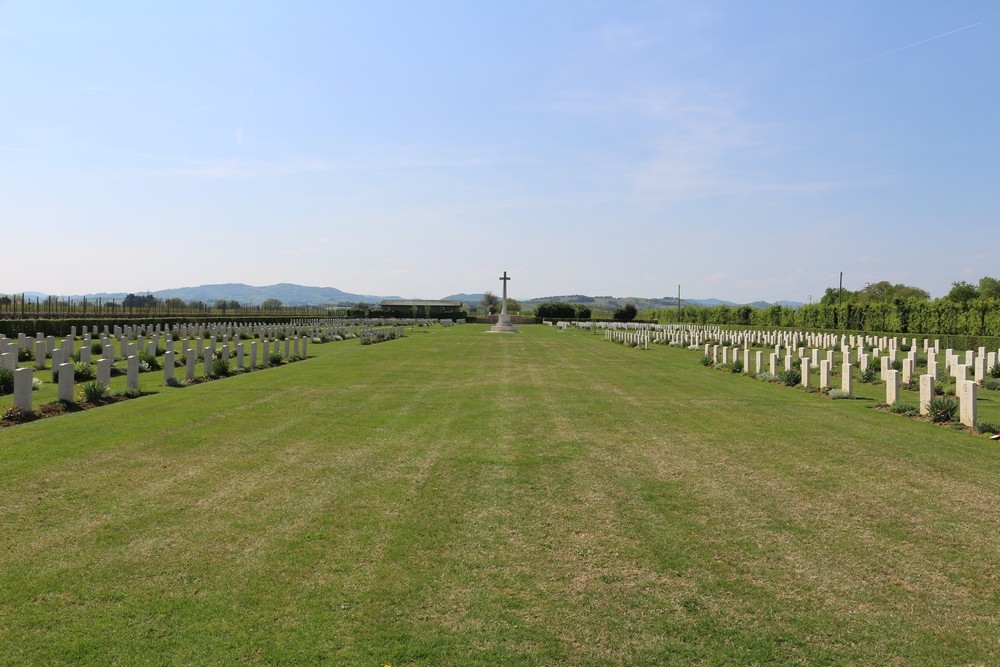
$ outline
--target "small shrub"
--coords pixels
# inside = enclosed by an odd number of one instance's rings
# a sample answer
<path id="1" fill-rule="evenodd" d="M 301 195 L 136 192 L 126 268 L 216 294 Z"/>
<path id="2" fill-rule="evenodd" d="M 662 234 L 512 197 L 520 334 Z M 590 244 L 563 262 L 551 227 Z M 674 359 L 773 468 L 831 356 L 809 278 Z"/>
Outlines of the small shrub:
<path id="1" fill-rule="evenodd" d="M 45 383 L 40 378 L 34 377 L 32 379 L 32 391 L 38 391 L 42 389 Z"/>
<path id="2" fill-rule="evenodd" d="M 230 375 L 230 368 L 228 360 L 217 358 L 212 363 L 212 376 L 225 377 Z"/>
<path id="3" fill-rule="evenodd" d="M 282 362 L 282 355 L 279 353 L 273 352 L 268 355 L 268 364 L 271 366 L 279 366 Z"/>
<path id="4" fill-rule="evenodd" d="M 713 366 L 714 362 L 712 357 L 708 355 L 703 355 L 699 362 L 704 366 Z"/>
<path id="5" fill-rule="evenodd" d="M 992 391 L 1000 390 L 1000 378 L 989 377 L 984 379 L 983 384 L 984 388 L 988 390 L 994 390 Z"/>
<path id="6" fill-rule="evenodd" d="M 850 393 L 846 391 L 839 389 L 831 389 L 828 394 L 829 397 L 834 400 L 839 400 L 846 399 L 850 398 Z"/>
<path id="7" fill-rule="evenodd" d="M 37 416 L 32 412 L 23 410 L 17 406 L 13 406 L 3 413 L 2 418 L 4 421 L 19 422 L 26 422 L 34 420 Z"/>
<path id="8" fill-rule="evenodd" d="M 104 384 L 96 381 L 92 381 L 81 384 L 79 397 L 83 402 L 94 403 L 94 404 L 102 402 L 108 387 Z"/>
<path id="9" fill-rule="evenodd" d="M 993 434 L 1000 433 L 1000 425 L 988 422 L 975 422 L 974 428 L 978 434 Z"/>
<path id="10" fill-rule="evenodd" d="M 118 393 L 117 395 L 122 396 L 129 398 L 136 398 L 142 395 L 140 388 L 130 387 Z"/>
<path id="11" fill-rule="evenodd" d="M 790 369 L 781 371 L 777 374 L 777 378 L 779 381 L 787 386 L 795 386 L 801 383 L 802 378 L 800 369 L 792 368 Z"/>
<path id="12" fill-rule="evenodd" d="M 907 352 L 911 351 L 912 348 L 910 344 L 901 344 L 899 348 L 899 350 L 903 352 Z"/>
<path id="13" fill-rule="evenodd" d="M 755 379 L 760 381 L 767 382 L 774 382 L 776 379 L 776 377 L 765 372 L 762 372 L 755 375 Z"/>
<path id="14" fill-rule="evenodd" d="M 151 355 L 145 351 L 140 351 L 136 355 L 140 363 L 140 368 L 144 363 L 147 367 L 146 370 L 160 370 L 161 367 L 155 356 Z"/>
<path id="15" fill-rule="evenodd" d="M 169 379 L 166 384 L 171 387 L 178 388 L 183 387 L 188 385 L 187 381 L 174 377 Z"/>
<path id="16" fill-rule="evenodd" d="M 950 398 L 944 397 L 934 397 L 928 404 L 928 416 L 934 423 L 944 423 L 953 421 L 958 411 L 959 407 L 958 402 Z"/>
<path id="17" fill-rule="evenodd" d="M 103 344 L 99 341 L 94 341 L 91 345 L 91 350 L 93 355 L 103 355 Z"/>
<path id="18" fill-rule="evenodd" d="M 14 380 L 14 374 L 10 369 L 4 368 L 0 368 L 0 394 L 7 394 L 13 392 Z"/>
<path id="19" fill-rule="evenodd" d="M 29 362 L 35 360 L 35 355 L 33 350 L 29 348 L 23 348 L 18 350 L 17 356 L 18 362 Z"/>
<path id="20" fill-rule="evenodd" d="M 738 359 L 730 363 L 730 371 L 735 374 L 742 373 L 744 368 L 743 361 Z"/>
<path id="21" fill-rule="evenodd" d="M 915 416 L 919 415 L 919 410 L 917 406 L 903 403 L 897 401 L 897 402 L 889 406 L 889 411 L 895 414 L 901 414 L 905 416 Z"/>
<path id="22" fill-rule="evenodd" d="M 989 375 L 993 378 L 1000 378 L 1000 360 L 991 366 L 989 370 Z"/>
<path id="23" fill-rule="evenodd" d="M 880 366 L 874 363 L 870 363 L 866 368 L 861 370 L 858 375 L 858 380 L 863 383 L 870 384 L 875 382 L 880 376 Z"/>
<path id="24" fill-rule="evenodd" d="M 902 372 L 903 368 L 903 364 L 902 360 L 897 359 L 897 360 L 890 362 L 890 369 Z"/>
<path id="25" fill-rule="evenodd" d="M 96 372 L 93 366 L 87 363 L 79 362 L 74 365 L 74 380 L 77 382 L 83 382 L 96 379 Z"/>

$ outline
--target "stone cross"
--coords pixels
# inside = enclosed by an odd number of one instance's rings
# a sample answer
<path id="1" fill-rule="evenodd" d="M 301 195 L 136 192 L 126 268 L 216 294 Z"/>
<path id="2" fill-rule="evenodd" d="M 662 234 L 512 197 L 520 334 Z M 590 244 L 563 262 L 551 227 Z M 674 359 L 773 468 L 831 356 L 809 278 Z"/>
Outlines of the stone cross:
<path id="1" fill-rule="evenodd" d="M 502 281 L 503 289 L 503 294 L 502 307 L 501 314 L 507 314 L 507 281 L 512 280 L 507 275 L 505 270 L 503 276 L 498 279 Z"/>
<path id="2" fill-rule="evenodd" d="M 498 279 L 502 281 L 503 287 L 503 297 L 501 313 L 499 314 L 497 323 L 491 329 L 491 333 L 518 333 L 518 331 L 512 324 L 507 309 L 507 281 L 512 280 L 507 275 L 505 270 L 503 276 Z"/>

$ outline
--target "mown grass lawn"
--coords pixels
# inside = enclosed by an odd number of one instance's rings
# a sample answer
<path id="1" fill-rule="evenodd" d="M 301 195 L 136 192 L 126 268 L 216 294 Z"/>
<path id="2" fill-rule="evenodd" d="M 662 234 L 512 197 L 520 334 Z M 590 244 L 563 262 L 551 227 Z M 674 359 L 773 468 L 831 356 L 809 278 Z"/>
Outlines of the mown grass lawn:
<path id="1" fill-rule="evenodd" d="M 994 664 L 1000 662 L 1000 447 L 982 438 L 866 409 L 861 401 L 836 401 L 702 367 L 695 352 L 659 347 L 643 352 L 604 342 L 599 336 L 534 326 L 515 336 L 484 335 L 482 325 L 418 330 L 405 339 L 371 346 L 343 342 L 311 346 L 308 361 L 0 430 L 0 661 L 10 664 L 343 664 L 356 665 L 635 664 Z"/>

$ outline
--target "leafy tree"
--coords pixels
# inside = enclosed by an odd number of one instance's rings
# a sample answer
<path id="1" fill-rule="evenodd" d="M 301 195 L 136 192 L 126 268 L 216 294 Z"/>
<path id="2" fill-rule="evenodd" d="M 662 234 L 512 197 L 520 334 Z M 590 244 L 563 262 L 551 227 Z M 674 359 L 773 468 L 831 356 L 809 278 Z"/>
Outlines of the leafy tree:
<path id="1" fill-rule="evenodd" d="M 500 306 L 500 298 L 495 295 L 490 291 L 487 291 L 481 300 L 480 303 L 484 311 L 491 315 L 499 312 Z"/>
<path id="2" fill-rule="evenodd" d="M 859 300 L 863 302 L 871 301 L 874 302 L 889 302 L 895 299 L 901 299 L 914 298 L 925 301 L 929 300 L 930 296 L 928 292 L 919 288 L 902 284 L 893 285 L 887 281 L 882 281 L 875 283 L 870 283 L 863 289 L 858 292 Z"/>
<path id="3" fill-rule="evenodd" d="M 199 310 L 203 310 L 207 307 L 204 302 L 200 300 L 193 300 L 188 303 L 188 308 L 193 309 Z"/>
<path id="4" fill-rule="evenodd" d="M 13 302 L 11 298 L 5 295 L 0 296 L 0 307 L 5 307 L 10 306 Z"/>
<path id="5" fill-rule="evenodd" d="M 346 312 L 349 317 L 368 317 L 371 308 L 371 304 L 364 302 L 357 302 L 348 307 Z"/>
<path id="6" fill-rule="evenodd" d="M 617 321 L 628 322 L 635 319 L 638 311 L 634 304 L 628 303 L 622 308 L 615 309 L 613 315 L 613 319 Z"/>
<path id="7" fill-rule="evenodd" d="M 590 319 L 592 315 L 592 312 L 590 308 L 584 305 L 579 305 L 579 303 L 576 307 L 576 317 L 580 319 Z"/>
<path id="8" fill-rule="evenodd" d="M 507 309 L 508 313 L 520 313 L 521 309 L 520 304 L 514 299 L 507 297 Z"/>
<path id="9" fill-rule="evenodd" d="M 981 298 L 1000 298 L 1000 280 L 992 277 L 985 276 L 980 279 L 978 287 Z"/>
<path id="10" fill-rule="evenodd" d="M 228 301 L 224 299 L 217 299 L 213 304 L 213 308 L 217 310 L 221 310 L 224 312 L 228 309 Z"/>
<path id="11" fill-rule="evenodd" d="M 268 298 L 263 301 L 261 305 L 263 309 L 270 310 L 279 309 L 283 306 L 282 301 L 276 298 Z"/>
<path id="12" fill-rule="evenodd" d="M 234 300 L 229 300 L 227 305 L 229 309 L 233 310 L 237 310 L 242 308 L 241 304 L 238 301 Z"/>
<path id="13" fill-rule="evenodd" d="M 967 304 L 971 300 L 979 297 L 979 291 L 977 287 L 965 281 L 957 281 L 952 284 L 952 288 L 944 298 L 947 300 L 963 304 Z"/>
<path id="14" fill-rule="evenodd" d="M 554 319 L 569 319 L 577 316 L 577 311 L 571 304 L 558 302 L 548 302 L 537 305 L 535 309 L 535 317 Z"/>
<path id="15" fill-rule="evenodd" d="M 164 301 L 165 306 L 170 309 L 181 309 L 186 307 L 186 304 L 183 299 L 176 297 L 172 297 L 174 298 L 169 298 Z"/>

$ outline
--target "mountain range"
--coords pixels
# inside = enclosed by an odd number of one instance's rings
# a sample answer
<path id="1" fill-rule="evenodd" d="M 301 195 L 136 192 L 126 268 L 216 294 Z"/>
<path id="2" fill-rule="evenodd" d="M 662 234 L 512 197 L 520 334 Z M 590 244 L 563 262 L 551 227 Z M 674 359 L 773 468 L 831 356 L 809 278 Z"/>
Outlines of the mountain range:
<path id="1" fill-rule="evenodd" d="M 259 305 L 266 299 L 278 299 L 285 305 L 339 306 L 360 302 L 377 303 L 384 299 L 402 299 L 398 296 L 367 295 L 351 293 L 330 287 L 306 286 L 288 283 L 265 286 L 255 286 L 239 283 L 226 283 L 168 289 L 150 292 L 134 292 L 138 295 L 151 294 L 159 299 L 179 298 L 187 302 L 196 301 L 211 303 L 221 299 L 234 300 L 242 304 Z M 572 295 L 550 296 L 518 300 L 522 306 L 532 307 L 545 302 L 561 302 L 586 305 L 594 310 L 607 311 L 622 307 L 630 302 L 640 310 L 677 307 L 676 297 L 649 298 L 637 297 L 590 296 L 576 294 Z M 119 301 L 127 296 L 127 292 L 113 292 L 72 295 L 58 295 L 60 299 L 82 300 L 85 296 L 88 300 Z M 736 306 L 744 304 L 712 298 L 708 299 L 688 299 L 681 300 L 682 305 L 713 306 L 717 305 Z M 467 304 L 479 303 L 484 295 L 480 293 L 458 293 L 442 297 L 441 300 L 457 300 Z M 802 305 L 798 302 L 778 301 L 777 305 L 795 308 Z M 25 293 L 25 297 L 44 299 L 49 295 L 36 292 Z M 756 301 L 747 305 L 758 308 L 775 305 L 764 301 Z"/>

